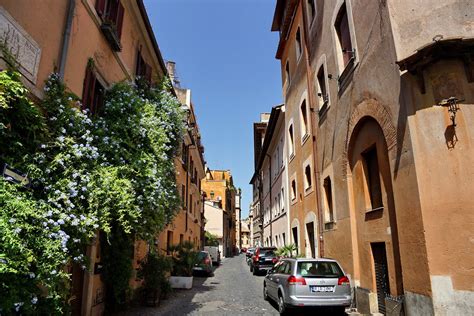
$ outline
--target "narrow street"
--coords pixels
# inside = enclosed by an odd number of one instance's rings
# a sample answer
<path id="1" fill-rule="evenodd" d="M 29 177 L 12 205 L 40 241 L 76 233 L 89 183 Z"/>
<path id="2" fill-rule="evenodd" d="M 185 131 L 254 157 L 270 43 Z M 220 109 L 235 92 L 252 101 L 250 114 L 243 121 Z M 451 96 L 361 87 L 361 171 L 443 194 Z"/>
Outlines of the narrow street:
<path id="1" fill-rule="evenodd" d="M 127 313 L 119 314 L 124 316 L 129 315 L 278 315 L 276 304 L 272 304 L 263 300 L 262 296 L 264 275 L 254 276 L 249 272 L 249 268 L 246 263 L 244 255 L 240 255 L 230 258 L 224 258 L 220 266 L 215 269 L 215 273 L 213 277 L 194 277 L 193 289 L 189 290 L 176 290 L 171 294 L 169 299 L 161 302 L 160 306 L 153 308 L 143 308 L 131 309 Z"/>

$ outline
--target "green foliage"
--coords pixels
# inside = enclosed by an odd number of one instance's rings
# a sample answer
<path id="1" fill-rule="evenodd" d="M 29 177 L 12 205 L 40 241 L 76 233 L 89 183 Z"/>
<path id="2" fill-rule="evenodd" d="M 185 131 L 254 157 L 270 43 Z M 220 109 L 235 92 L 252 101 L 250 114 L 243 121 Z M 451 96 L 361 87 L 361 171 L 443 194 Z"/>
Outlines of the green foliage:
<path id="1" fill-rule="evenodd" d="M 28 90 L 21 84 L 19 73 L 8 71 L 0 71 L 0 78 L 0 160 L 17 168 L 24 167 L 26 156 L 34 153 L 45 137 L 46 129 L 45 121 L 39 110 L 28 98 Z"/>
<path id="2" fill-rule="evenodd" d="M 146 258 L 143 259 L 140 263 L 140 267 L 137 275 L 138 279 L 143 280 L 143 287 L 146 289 L 159 289 L 163 283 L 167 281 L 167 273 L 170 273 L 172 269 L 172 263 L 171 258 L 163 255 L 158 254 L 154 252 L 149 252 Z"/>
<path id="3" fill-rule="evenodd" d="M 172 276 L 192 276 L 193 268 L 196 263 L 198 263 L 198 256 L 199 252 L 195 250 L 194 244 L 189 241 L 184 241 L 182 244 L 172 245 L 169 249 L 172 255 L 173 265 Z"/>
<path id="4" fill-rule="evenodd" d="M 65 245 L 67 241 L 65 232 L 60 229 L 59 225 L 52 224 L 47 221 L 47 214 L 51 209 L 46 203 L 34 200 L 29 192 L 21 192 L 14 185 L 0 179 L 0 298 L 0 312 L 9 314 L 20 310 L 24 313 L 42 312 L 49 314 L 61 314 L 66 311 L 57 301 L 66 301 L 67 288 L 69 277 L 63 268 L 68 259 Z"/>
<path id="5" fill-rule="evenodd" d="M 297 246 L 294 244 L 289 244 L 291 245 L 286 245 L 277 249 L 275 252 L 276 255 L 282 257 L 294 258 L 298 257 L 297 252 Z"/>
<path id="6" fill-rule="evenodd" d="M 207 231 L 205 231 L 205 245 L 208 246 L 219 246 L 218 236 L 211 233 Z"/>
<path id="7" fill-rule="evenodd" d="M 106 234 L 101 244 L 104 257 L 104 278 L 110 288 L 111 302 L 121 305 L 128 296 L 128 284 L 131 273 L 131 259 L 134 236 L 149 240 L 173 220 L 180 203 L 175 181 L 174 156 L 177 152 L 184 133 L 183 118 L 179 103 L 169 91 L 167 84 L 158 88 L 142 88 L 126 83 L 115 84 L 107 93 L 105 106 L 101 117 L 90 117 L 87 112 L 79 110 L 81 106 L 76 97 L 67 91 L 66 87 L 57 75 L 51 75 L 46 83 L 42 102 L 36 107 L 28 98 L 28 92 L 21 83 L 17 72 L 1 71 L 0 79 L 0 162 L 6 162 L 41 183 L 41 188 L 29 191 L 20 190 L 0 178 L 0 224 L 2 243 L 0 247 L 0 311 L 18 310 L 22 313 L 39 312 L 38 306 L 48 306 L 50 313 L 63 311 L 68 300 L 66 264 L 74 262 L 87 266 L 84 250 L 99 230 Z M 27 283 L 24 276 L 34 275 L 35 280 Z"/>

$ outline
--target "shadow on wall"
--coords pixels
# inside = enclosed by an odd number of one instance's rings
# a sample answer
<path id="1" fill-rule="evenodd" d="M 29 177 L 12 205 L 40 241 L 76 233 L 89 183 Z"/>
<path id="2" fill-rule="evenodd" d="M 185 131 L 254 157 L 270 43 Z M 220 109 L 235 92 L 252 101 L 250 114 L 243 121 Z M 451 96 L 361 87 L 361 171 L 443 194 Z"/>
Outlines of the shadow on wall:
<path id="1" fill-rule="evenodd" d="M 456 134 L 455 125 L 450 125 L 448 126 L 447 126 L 444 134 L 447 148 L 450 150 L 454 149 L 455 146 L 458 141 L 457 135 Z"/>

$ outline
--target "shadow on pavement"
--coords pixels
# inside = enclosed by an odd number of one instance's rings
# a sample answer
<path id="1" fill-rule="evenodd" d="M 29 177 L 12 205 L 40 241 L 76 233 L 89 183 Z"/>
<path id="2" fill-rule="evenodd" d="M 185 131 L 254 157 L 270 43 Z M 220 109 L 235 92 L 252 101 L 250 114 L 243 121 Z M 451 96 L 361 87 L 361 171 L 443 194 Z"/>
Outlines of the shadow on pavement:
<path id="1" fill-rule="evenodd" d="M 165 300 L 161 300 L 159 304 L 155 307 L 137 306 L 132 307 L 126 311 L 114 314 L 117 316 L 140 316 L 163 315 L 186 315 L 195 312 L 201 307 L 200 303 L 192 302 L 196 294 L 211 291 L 215 288 L 212 281 L 205 284 L 207 280 L 212 280 L 213 276 L 209 277 L 200 275 L 196 275 L 193 279 L 193 286 L 190 290 L 182 289 L 175 289 L 169 294 L 169 298 Z M 214 271 L 218 267 L 214 267 Z"/>

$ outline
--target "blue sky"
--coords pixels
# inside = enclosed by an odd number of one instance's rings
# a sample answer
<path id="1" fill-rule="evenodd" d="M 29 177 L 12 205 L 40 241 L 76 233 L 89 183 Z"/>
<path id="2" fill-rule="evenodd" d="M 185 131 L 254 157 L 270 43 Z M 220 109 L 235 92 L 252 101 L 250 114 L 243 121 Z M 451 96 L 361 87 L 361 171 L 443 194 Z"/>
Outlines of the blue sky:
<path id="1" fill-rule="evenodd" d="M 271 107 L 282 102 L 280 64 L 275 58 L 278 41 L 278 34 L 270 31 L 276 0 L 144 0 L 164 60 L 175 60 L 181 86 L 192 90 L 192 97 L 205 149 L 205 158 L 210 169 L 231 169 L 235 185 L 243 190 L 242 209 L 242 219 L 247 216 L 252 194 L 249 182 L 254 170 L 253 159 L 253 122 L 258 121 L 260 112 L 270 112 Z"/>

